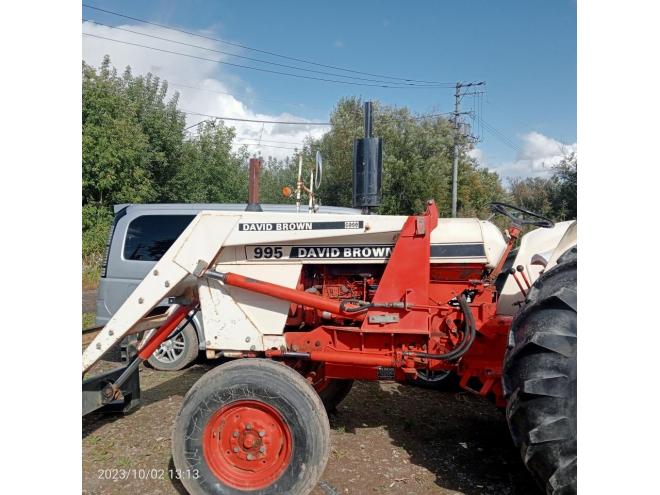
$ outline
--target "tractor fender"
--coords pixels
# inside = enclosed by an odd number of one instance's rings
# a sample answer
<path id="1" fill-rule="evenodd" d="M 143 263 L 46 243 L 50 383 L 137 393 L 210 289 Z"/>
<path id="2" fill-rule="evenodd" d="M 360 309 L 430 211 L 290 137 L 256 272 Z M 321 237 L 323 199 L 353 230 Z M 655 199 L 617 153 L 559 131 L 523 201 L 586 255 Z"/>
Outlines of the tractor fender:
<path id="1" fill-rule="evenodd" d="M 534 284 L 541 274 L 552 266 L 556 265 L 556 261 L 559 256 L 577 242 L 577 221 L 572 221 L 557 222 L 553 228 L 538 228 L 522 236 L 516 257 L 513 264 L 514 268 L 522 265 L 525 274 L 528 278 L 530 284 Z M 498 314 L 514 316 L 519 310 L 520 304 L 526 299 L 512 275 L 508 275 L 498 298 Z M 520 274 L 517 274 L 518 280 L 525 286 Z"/>
<path id="2" fill-rule="evenodd" d="M 560 257 L 570 249 L 577 245 L 577 221 L 573 221 L 570 225 L 561 239 L 553 251 L 544 270 L 547 271 L 556 265 Z"/>

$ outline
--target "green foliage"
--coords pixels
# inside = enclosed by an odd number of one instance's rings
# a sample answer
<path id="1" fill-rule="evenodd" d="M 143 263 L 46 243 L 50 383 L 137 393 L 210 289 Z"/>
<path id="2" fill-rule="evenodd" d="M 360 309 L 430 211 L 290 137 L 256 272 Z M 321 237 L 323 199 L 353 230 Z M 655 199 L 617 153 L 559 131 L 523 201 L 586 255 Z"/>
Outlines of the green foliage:
<path id="1" fill-rule="evenodd" d="M 248 194 L 247 153 L 244 149 L 238 154 L 232 152 L 232 142 L 235 136 L 235 129 L 226 127 L 223 123 L 216 124 L 209 122 L 202 125 L 198 135 L 187 141 L 183 142 L 181 163 L 174 177 L 173 185 L 174 199 L 180 202 L 207 202 L 228 203 L 245 202 Z"/>
<path id="2" fill-rule="evenodd" d="M 113 216 L 109 208 L 96 204 L 87 204 L 82 206 L 82 224 L 83 238 L 82 242 L 83 248 L 83 257 L 88 257 L 103 252 L 108 239 L 109 230 L 113 220 Z"/>
<path id="3" fill-rule="evenodd" d="M 82 62 L 82 180 L 84 277 L 91 286 L 99 274 L 106 240 L 112 220 L 111 206 L 121 203 L 170 202 L 231 202 L 244 201 L 247 195 L 246 152 L 234 154 L 231 150 L 234 130 L 223 125 L 206 124 L 197 138 L 184 140 L 185 116 L 178 108 L 178 93 L 166 101 L 167 84 L 151 74 L 134 77 L 129 66 L 120 77 L 106 56 L 98 70 Z"/>
<path id="4" fill-rule="evenodd" d="M 522 207 L 559 221 L 577 218 L 577 155 L 573 153 L 564 158 L 557 166 L 553 167 L 553 175 L 549 178 L 520 178 L 510 179 L 511 202 Z"/>
<path id="5" fill-rule="evenodd" d="M 383 157 L 382 202 L 378 213 L 387 214 L 405 214 L 418 213 L 424 209 L 426 200 L 432 198 L 436 200 L 441 215 L 448 216 L 451 210 L 451 178 L 454 131 L 449 121 L 441 117 L 417 120 L 407 109 L 384 106 L 374 102 L 374 135 L 383 137 Z M 341 99 L 331 116 L 333 128 L 319 140 L 311 143 L 304 150 L 305 162 L 313 165 L 316 149 L 320 149 L 324 158 L 325 175 L 319 194 L 325 204 L 352 206 L 352 159 L 354 139 L 364 136 L 362 102 L 359 98 Z M 503 198 L 505 193 L 496 174 L 480 168 L 476 162 L 464 155 L 459 160 L 458 208 L 460 216 L 473 216 L 487 213 L 487 206 L 490 201 Z"/>
<path id="6" fill-rule="evenodd" d="M 573 219 L 577 218 L 577 157 L 574 152 L 564 158 L 554 169 L 552 179 L 555 193 L 553 206 L 559 218 L 566 219 Z"/>
<path id="7" fill-rule="evenodd" d="M 96 203 L 103 205 L 132 201 L 137 202 L 150 200 L 153 196 L 153 182 L 146 169 L 149 144 L 138 121 L 135 106 L 125 95 L 122 79 L 117 77 L 115 71 L 109 71 L 109 61 L 107 57 L 98 73 L 83 62 L 82 147 L 82 156 L 83 204 Z"/>
<path id="8" fill-rule="evenodd" d="M 98 281 L 101 273 L 101 266 L 103 262 L 103 256 L 113 218 L 111 211 L 108 207 L 90 203 L 82 206 L 82 261 L 83 267 L 82 271 L 83 283 L 83 288 L 94 288 L 98 285 Z"/>
<path id="9" fill-rule="evenodd" d="M 82 328 L 83 330 L 95 326 L 95 313 L 91 312 L 85 312 L 87 313 L 82 313 Z"/>
<path id="10" fill-rule="evenodd" d="M 245 202 L 247 197 L 247 148 L 232 151 L 235 130 L 220 123 L 203 123 L 195 137 L 185 138 L 185 116 L 178 108 L 178 93 L 167 100 L 167 83 L 152 74 L 133 76 L 129 66 L 120 77 L 106 56 L 98 70 L 82 62 L 82 137 L 83 275 L 86 285 L 93 286 L 98 277 L 109 229 L 112 223 L 111 205 L 123 203 L 166 202 Z M 442 216 L 450 215 L 454 128 L 444 117 L 416 119 L 407 108 L 390 107 L 375 102 L 374 135 L 384 138 L 381 214 L 409 214 L 421 212 L 427 199 L 435 198 Z M 323 154 L 324 174 L 318 197 L 324 205 L 352 206 L 352 157 L 354 140 L 363 136 L 363 102 L 358 97 L 340 99 L 331 115 L 332 129 L 320 139 L 307 139 L 302 149 L 284 160 L 269 158 L 262 163 L 261 202 L 266 203 L 293 203 L 295 199 L 282 197 L 282 187 L 296 185 L 299 155 L 303 157 L 306 184 L 318 149 Z M 512 181 L 510 196 L 502 188 L 498 175 L 483 168 L 463 152 L 459 162 L 458 206 L 459 216 L 487 216 L 489 201 L 510 198 L 518 204 L 557 218 L 573 218 L 576 214 L 576 159 L 573 154 L 557 166 L 552 179 L 523 179 Z M 463 143 L 463 150 L 470 150 L 470 143 Z"/>
<path id="11" fill-rule="evenodd" d="M 282 191 L 283 187 L 288 186 L 294 189 L 297 179 L 297 158 L 280 160 L 270 158 L 262 162 L 262 169 L 260 185 L 260 198 L 263 203 L 271 203 L 275 204 L 286 203 L 291 203 L 293 199 L 287 199 L 283 196 Z"/>

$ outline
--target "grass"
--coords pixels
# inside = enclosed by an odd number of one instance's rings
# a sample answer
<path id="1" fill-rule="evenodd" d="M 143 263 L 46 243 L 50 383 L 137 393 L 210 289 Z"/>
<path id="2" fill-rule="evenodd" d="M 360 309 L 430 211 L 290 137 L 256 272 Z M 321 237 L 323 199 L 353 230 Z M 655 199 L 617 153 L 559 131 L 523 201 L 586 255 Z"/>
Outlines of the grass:
<path id="1" fill-rule="evenodd" d="M 89 257 L 82 260 L 82 286 L 84 290 L 97 288 L 99 284 L 101 273 L 101 260 L 97 257 Z"/>
<path id="2" fill-rule="evenodd" d="M 90 327 L 95 326 L 95 313 L 93 312 L 85 312 L 87 313 L 82 313 L 82 329 L 85 329 Z"/>

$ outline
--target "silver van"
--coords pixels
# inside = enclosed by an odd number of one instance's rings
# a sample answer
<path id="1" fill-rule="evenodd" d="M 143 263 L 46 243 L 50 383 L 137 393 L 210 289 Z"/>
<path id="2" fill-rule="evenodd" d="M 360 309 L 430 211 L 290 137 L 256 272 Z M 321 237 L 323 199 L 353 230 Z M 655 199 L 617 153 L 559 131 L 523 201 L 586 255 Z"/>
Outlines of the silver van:
<path id="1" fill-rule="evenodd" d="M 121 204 L 114 207 L 115 218 L 110 232 L 96 300 L 96 325 L 105 325 L 156 263 L 193 219 L 200 210 L 246 211 L 245 204 Z M 174 338 L 164 342 L 148 361 L 151 366 L 161 370 L 179 370 L 194 361 L 201 350 L 205 350 L 205 340 L 201 314 L 199 311 Z M 295 205 L 261 204 L 264 212 L 295 212 Z M 320 206 L 319 213 L 359 214 L 360 210 L 348 208 Z M 154 310 L 154 314 L 166 311 L 169 302 L 164 298 Z"/>

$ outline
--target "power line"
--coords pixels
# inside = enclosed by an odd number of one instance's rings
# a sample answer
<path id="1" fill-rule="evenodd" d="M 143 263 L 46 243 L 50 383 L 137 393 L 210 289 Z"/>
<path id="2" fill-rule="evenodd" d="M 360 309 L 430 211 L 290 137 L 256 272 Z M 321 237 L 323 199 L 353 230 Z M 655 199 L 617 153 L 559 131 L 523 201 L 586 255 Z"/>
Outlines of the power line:
<path id="1" fill-rule="evenodd" d="M 273 124 L 301 125 L 314 126 L 333 126 L 334 124 L 327 122 L 303 122 L 281 121 L 266 120 L 252 119 L 228 117 L 219 116 L 206 114 L 204 113 L 188 111 L 184 110 L 179 110 L 183 113 L 189 115 L 195 115 L 210 118 L 221 120 L 235 121 L 256 123 Z"/>
<path id="2" fill-rule="evenodd" d="M 83 21 L 107 27 L 112 29 L 135 34 L 142 36 L 198 49 L 209 51 L 250 61 L 261 63 L 302 71 L 329 76 L 388 84 L 399 84 L 403 86 L 422 87 L 434 87 L 436 88 L 444 86 L 409 83 L 395 83 L 390 81 L 339 74 L 330 72 L 311 69 L 254 58 L 193 44 L 141 32 L 125 28 L 110 25 L 93 20 L 83 18 Z"/>
<path id="3" fill-rule="evenodd" d="M 343 84 L 358 86 L 387 88 L 390 89 L 437 89 L 432 86 L 395 86 L 378 84 L 362 83 L 351 81 L 344 81 L 291 73 L 249 66 L 203 57 L 183 53 L 131 42 L 110 38 L 89 33 L 81 33 L 85 36 L 96 38 L 123 44 L 186 57 L 240 68 L 281 75 L 306 79 Z"/>
<path id="4" fill-rule="evenodd" d="M 306 143 L 302 142 L 293 142 L 274 140 L 263 139 L 259 139 L 251 137 L 243 136 L 238 136 L 237 139 L 241 140 L 258 141 L 270 143 L 282 144 L 297 145 L 303 145 Z"/>
<path id="5" fill-rule="evenodd" d="M 195 115 L 212 119 L 256 123 L 269 124 L 304 125 L 315 126 L 335 126 L 335 124 L 328 122 L 303 122 L 281 121 L 266 120 L 241 118 L 212 115 L 200 112 L 195 112 L 181 109 L 181 113 L 188 115 Z M 453 113 L 454 112 L 444 112 L 446 113 L 433 114 L 415 117 L 409 117 L 413 120 L 421 120 L 438 117 Z M 207 121 L 204 120 L 183 129 L 186 130 L 195 127 Z M 399 119 L 394 118 L 380 117 L 384 121 L 395 121 Z"/>
<path id="6" fill-rule="evenodd" d="M 299 150 L 302 148 L 294 147 L 285 147 L 279 146 L 267 145 L 256 143 L 239 143 L 237 144 L 248 146 L 253 146 L 271 148 L 282 149 L 295 150 Z"/>
<path id="7" fill-rule="evenodd" d="M 481 118 L 477 117 L 485 129 L 492 135 L 511 148 L 515 151 L 519 153 L 523 152 L 522 148 L 518 145 L 510 138 L 502 132 Z"/>
<path id="8" fill-rule="evenodd" d="M 89 8 L 97 11 L 135 21 L 171 30 L 236 47 L 269 55 L 312 65 L 347 72 L 375 77 L 412 82 L 441 85 L 445 87 L 453 87 L 453 83 L 420 80 L 377 74 L 324 64 L 312 61 L 280 54 L 275 52 L 255 48 L 218 38 L 215 38 L 197 33 L 153 22 L 97 7 L 84 3 L 83 7 Z"/>
<path id="9" fill-rule="evenodd" d="M 267 102 L 278 103 L 294 107 L 301 108 L 312 108 L 321 109 L 317 107 L 309 107 L 305 105 L 298 103 L 294 103 L 286 102 L 281 100 L 267 99 L 255 97 L 246 94 L 238 95 L 227 92 L 209 89 L 196 86 L 189 85 L 173 82 L 167 80 L 168 84 L 175 87 L 185 88 L 195 90 L 219 94 L 227 95 L 231 96 L 235 98 L 245 98 L 250 100 Z"/>
<path id="10" fill-rule="evenodd" d="M 299 103 L 293 103 L 280 100 L 255 97 L 248 94 L 238 94 L 232 93 L 189 85 L 165 79 L 165 80 L 169 86 L 177 87 L 218 94 L 227 95 L 237 98 L 243 98 L 254 101 L 259 101 L 277 103 L 302 109 L 304 108 L 311 109 L 324 110 L 319 107 L 312 107 Z M 91 64 L 90 67 L 95 68 Z"/>
<path id="11" fill-rule="evenodd" d="M 513 150 L 518 152 L 522 152 L 522 148 L 518 145 L 510 138 L 506 135 L 482 119 L 480 120 L 485 129 L 492 135 L 497 138 L 502 142 L 513 149 Z"/>

